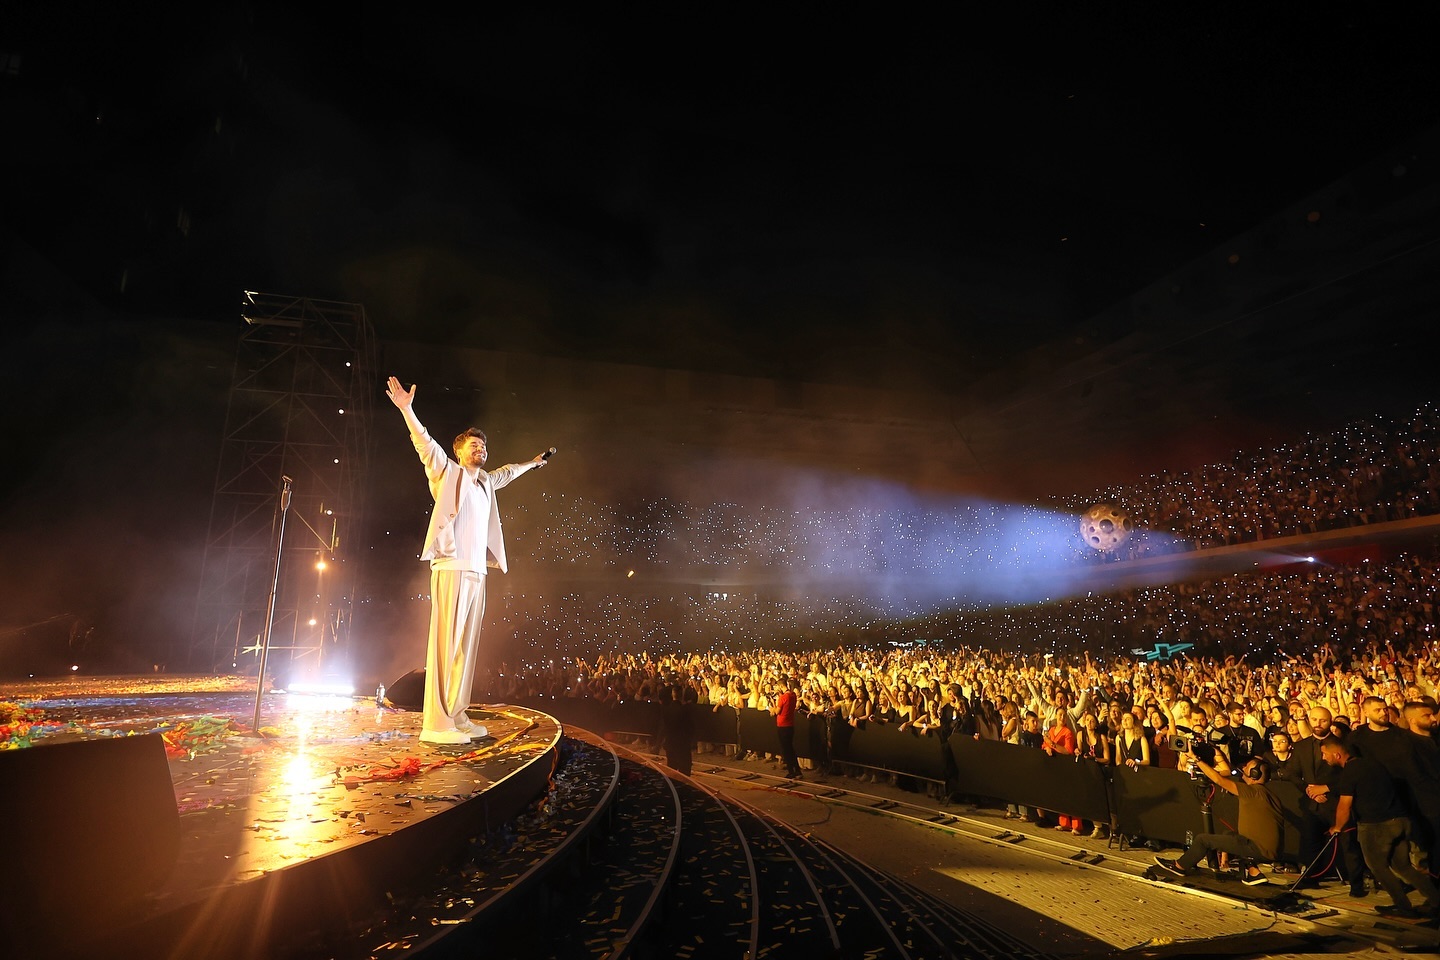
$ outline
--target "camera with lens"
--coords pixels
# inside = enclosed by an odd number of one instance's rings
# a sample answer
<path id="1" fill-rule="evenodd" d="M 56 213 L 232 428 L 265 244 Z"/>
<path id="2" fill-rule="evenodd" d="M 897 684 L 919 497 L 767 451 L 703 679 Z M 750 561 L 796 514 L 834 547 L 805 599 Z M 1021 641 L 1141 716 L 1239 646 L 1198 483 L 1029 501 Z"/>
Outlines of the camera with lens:
<path id="1" fill-rule="evenodd" d="M 1174 734 L 1169 739 L 1169 748 L 1179 754 L 1185 754 L 1190 752 L 1195 742 L 1193 737 L 1185 734 Z"/>

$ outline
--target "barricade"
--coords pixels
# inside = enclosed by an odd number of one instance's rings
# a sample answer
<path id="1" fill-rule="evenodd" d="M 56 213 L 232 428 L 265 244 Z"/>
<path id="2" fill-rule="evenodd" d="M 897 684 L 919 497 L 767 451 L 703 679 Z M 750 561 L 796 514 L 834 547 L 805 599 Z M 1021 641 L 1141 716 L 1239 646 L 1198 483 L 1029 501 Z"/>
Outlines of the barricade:
<path id="1" fill-rule="evenodd" d="M 1213 828 L 1219 833 L 1233 828 L 1238 818 L 1238 799 L 1203 778 L 1196 780 L 1174 769 L 1109 767 L 1088 759 L 1049 755 L 1040 750 L 957 735 L 943 741 L 935 732 L 900 731 L 897 725 L 865 723 L 855 726 L 818 716 L 796 715 L 796 755 L 821 763 L 829 752 L 831 760 L 946 783 L 950 793 L 1018 804 L 1104 823 L 1113 823 L 1118 835 L 1159 841 L 1174 846 L 1183 845 L 1187 837 L 1204 831 L 1203 800 L 1210 799 Z M 739 746 L 760 753 L 779 753 L 774 716 L 766 711 L 691 704 L 695 741 Z M 601 704 L 585 699 L 525 698 L 524 703 L 595 732 L 628 732 L 655 736 L 660 716 L 656 703 Z M 1291 782 L 1275 782 L 1268 786 L 1281 804 L 1283 819 L 1279 860 L 1298 864 L 1303 820 L 1299 789 Z"/>
<path id="2" fill-rule="evenodd" d="M 1111 819 L 1105 769 L 1093 760 L 1059 755 L 1051 756 L 1042 750 L 962 736 L 952 736 L 947 743 L 955 761 L 956 774 L 955 789 L 960 794 L 994 799 L 1106 823 Z"/>

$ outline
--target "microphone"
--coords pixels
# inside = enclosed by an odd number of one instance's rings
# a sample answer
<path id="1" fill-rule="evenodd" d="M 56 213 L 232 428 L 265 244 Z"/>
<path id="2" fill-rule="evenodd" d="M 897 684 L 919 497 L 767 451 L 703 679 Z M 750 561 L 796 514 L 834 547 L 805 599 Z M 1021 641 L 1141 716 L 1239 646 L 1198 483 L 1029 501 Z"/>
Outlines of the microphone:
<path id="1" fill-rule="evenodd" d="M 556 448 L 553 446 L 540 455 L 542 460 L 547 461 L 556 453 Z"/>

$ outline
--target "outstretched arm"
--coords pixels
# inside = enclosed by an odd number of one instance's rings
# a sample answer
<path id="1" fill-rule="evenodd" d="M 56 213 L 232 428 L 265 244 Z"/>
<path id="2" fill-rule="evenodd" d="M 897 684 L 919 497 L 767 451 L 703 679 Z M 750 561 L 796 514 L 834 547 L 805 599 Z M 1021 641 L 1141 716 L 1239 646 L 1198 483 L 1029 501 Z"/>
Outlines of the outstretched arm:
<path id="1" fill-rule="evenodd" d="M 1239 792 L 1238 785 L 1229 777 L 1221 773 L 1216 769 L 1198 758 L 1192 750 L 1184 755 L 1184 759 L 1193 764 L 1212 782 L 1227 792 L 1238 796 Z"/>

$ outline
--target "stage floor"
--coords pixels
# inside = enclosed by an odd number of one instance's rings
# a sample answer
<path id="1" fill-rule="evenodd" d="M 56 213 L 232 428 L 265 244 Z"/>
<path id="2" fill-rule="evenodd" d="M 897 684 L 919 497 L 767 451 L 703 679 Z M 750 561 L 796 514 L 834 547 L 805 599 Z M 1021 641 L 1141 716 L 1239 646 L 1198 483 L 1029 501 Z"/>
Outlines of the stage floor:
<path id="1" fill-rule="evenodd" d="M 9 746 L 48 751 L 76 741 L 158 732 L 165 738 L 169 769 L 180 819 L 180 852 L 171 878 L 148 900 L 152 913 L 161 914 L 299 863 L 337 854 L 425 822 L 482 796 L 530 765 L 551 763 L 562 731 L 554 718 L 526 708 L 504 705 L 474 706 L 470 716 L 487 727 L 490 736 L 462 747 L 439 747 L 419 742 L 420 713 L 377 708 L 374 698 L 268 693 L 262 698 L 260 731 L 253 731 L 254 680 L 233 677 L 79 678 L 42 682 L 0 683 L 0 724 Z M 482 812 L 470 829 L 485 829 L 489 814 Z M 104 802 L 105 783 L 94 783 L 96 802 Z"/>

